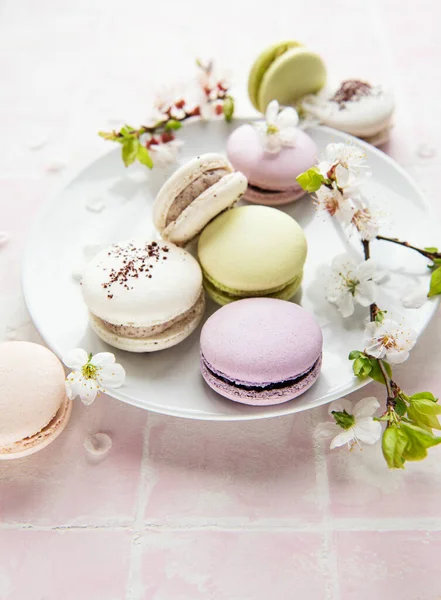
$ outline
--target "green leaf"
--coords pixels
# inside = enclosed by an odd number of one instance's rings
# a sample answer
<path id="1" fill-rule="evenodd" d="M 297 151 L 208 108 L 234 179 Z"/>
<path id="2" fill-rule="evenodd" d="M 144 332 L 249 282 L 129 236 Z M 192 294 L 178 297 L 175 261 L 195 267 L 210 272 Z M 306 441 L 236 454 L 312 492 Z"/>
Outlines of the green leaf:
<path id="1" fill-rule="evenodd" d="M 441 425 L 438 420 L 437 415 L 441 414 L 441 406 L 435 402 L 427 399 L 420 399 L 414 400 L 410 399 L 410 405 L 407 410 L 407 414 L 409 419 L 418 425 L 424 425 L 429 428 L 441 430 Z"/>
<path id="2" fill-rule="evenodd" d="M 377 322 L 382 323 L 387 313 L 387 311 L 377 310 L 376 313 L 375 318 L 375 322 Z"/>
<path id="3" fill-rule="evenodd" d="M 430 392 L 422 392 L 414 394 L 413 395 L 409 397 L 409 401 L 415 400 L 426 399 L 436 403 L 439 400 Z"/>
<path id="4" fill-rule="evenodd" d="M 431 280 L 430 285 L 430 290 L 428 296 L 429 297 L 433 297 L 437 295 L 441 294 L 441 266 L 440 266 L 432 272 Z"/>
<path id="5" fill-rule="evenodd" d="M 434 247 L 426 247 L 423 249 L 427 252 L 432 253 L 438 253 L 438 248 Z"/>
<path id="6" fill-rule="evenodd" d="M 136 157 L 139 162 L 150 169 L 154 168 L 153 167 L 153 161 L 146 147 L 142 146 L 140 143 L 137 149 L 136 156 Z"/>
<path id="7" fill-rule="evenodd" d="M 377 359 L 369 359 L 372 366 L 369 376 L 374 380 L 380 383 L 385 384 L 384 378 Z M 383 360 L 382 362 L 389 377 L 393 376 L 392 375 L 392 371 L 390 366 L 387 362 Z"/>
<path id="8" fill-rule="evenodd" d="M 371 362 L 368 357 L 365 356 L 355 359 L 353 366 L 353 371 L 356 376 L 361 378 L 366 377 L 371 374 L 372 368 Z"/>
<path id="9" fill-rule="evenodd" d="M 113 141 L 119 141 L 118 139 L 118 135 L 114 132 L 113 131 L 111 132 L 99 131 L 98 134 L 101 137 L 106 140 Z"/>
<path id="10" fill-rule="evenodd" d="M 355 420 L 354 416 L 349 414 L 346 410 L 341 411 L 332 411 L 332 415 L 333 415 L 336 422 L 340 427 L 346 430 L 351 428 L 355 424 Z"/>
<path id="11" fill-rule="evenodd" d="M 302 188 L 306 191 L 310 193 L 316 192 L 322 185 L 325 180 L 323 176 L 319 171 L 317 167 L 314 167 L 296 177 L 296 180 Z"/>
<path id="12" fill-rule="evenodd" d="M 404 468 L 405 459 L 403 457 L 403 453 L 407 444 L 407 437 L 400 428 L 395 425 L 391 425 L 384 431 L 382 439 L 382 447 L 383 455 L 387 463 L 389 468 Z"/>
<path id="13" fill-rule="evenodd" d="M 234 100 L 231 96 L 227 96 L 224 100 L 223 105 L 223 111 L 224 117 L 227 122 L 231 121 L 233 117 L 235 108 L 234 101 Z"/>
<path id="14" fill-rule="evenodd" d="M 394 409 L 397 414 L 401 417 L 403 417 L 406 413 L 407 409 L 407 405 L 404 400 L 403 398 L 397 397 Z"/>
<path id="15" fill-rule="evenodd" d="M 402 432 L 406 435 L 407 441 L 406 446 L 403 452 L 403 459 L 411 461 L 418 461 L 424 459 L 427 455 L 427 449 L 430 447 L 435 446 L 441 443 L 441 437 L 438 437 L 422 428 L 412 424 L 402 422 L 400 428 Z"/>
<path id="16" fill-rule="evenodd" d="M 354 360 L 360 357 L 365 356 L 366 356 L 363 352 L 359 351 L 351 351 L 348 358 L 350 360 Z"/>
<path id="17" fill-rule="evenodd" d="M 170 120 L 166 122 L 165 126 L 165 130 L 169 131 L 176 130 L 180 129 L 182 127 L 182 123 L 181 122 L 174 119 L 170 119 Z"/>
<path id="18" fill-rule="evenodd" d="M 130 137 L 125 139 L 122 148 L 122 158 L 126 167 L 133 163 L 137 157 L 138 148 L 140 147 L 140 141 L 136 138 Z"/>

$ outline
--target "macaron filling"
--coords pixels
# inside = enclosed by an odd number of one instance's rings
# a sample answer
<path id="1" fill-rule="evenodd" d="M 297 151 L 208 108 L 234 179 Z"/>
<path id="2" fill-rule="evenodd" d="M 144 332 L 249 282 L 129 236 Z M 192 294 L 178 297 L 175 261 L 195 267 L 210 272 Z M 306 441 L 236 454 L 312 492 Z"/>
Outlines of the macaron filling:
<path id="1" fill-rule="evenodd" d="M 279 298 L 287 299 L 292 297 L 299 286 L 301 282 L 303 273 L 296 275 L 285 284 L 271 288 L 262 290 L 239 290 L 230 288 L 216 281 L 212 278 L 203 270 L 204 282 L 204 286 L 209 294 L 213 293 L 222 297 L 225 302 L 229 302 L 243 298 L 263 296 L 273 296 Z"/>
<path id="2" fill-rule="evenodd" d="M 208 170 L 186 186 L 175 198 L 168 211 L 166 219 L 166 226 L 175 221 L 180 215 L 195 199 L 230 172 L 224 168 L 216 168 Z"/>
<path id="3" fill-rule="evenodd" d="M 298 384 L 307 378 L 317 367 L 321 363 L 322 355 L 320 355 L 310 368 L 303 372 L 291 378 L 277 382 L 265 382 L 259 383 L 242 381 L 231 377 L 214 368 L 205 358 L 201 352 L 201 359 L 205 367 L 211 375 L 220 381 L 244 390 L 258 392 L 286 388 Z"/>
<path id="4" fill-rule="evenodd" d="M 196 302 L 189 310 L 165 322 L 150 326 L 119 325 L 113 324 L 94 315 L 95 319 L 110 332 L 116 335 L 127 338 L 146 339 L 161 333 L 181 322 L 192 320 L 199 316 L 204 310 L 205 303 L 203 290 L 201 292 Z"/>

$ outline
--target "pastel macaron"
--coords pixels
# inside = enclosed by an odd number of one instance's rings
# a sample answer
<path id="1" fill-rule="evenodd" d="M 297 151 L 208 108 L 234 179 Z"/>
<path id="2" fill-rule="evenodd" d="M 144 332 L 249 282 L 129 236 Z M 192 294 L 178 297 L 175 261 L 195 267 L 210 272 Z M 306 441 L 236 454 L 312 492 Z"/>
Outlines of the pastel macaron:
<path id="1" fill-rule="evenodd" d="M 81 283 L 83 298 L 89 310 L 91 327 L 102 340 L 117 348 L 133 352 L 151 352 L 174 346 L 189 336 L 198 325 L 203 315 L 205 305 L 201 270 L 196 260 L 186 251 L 169 242 L 130 240 L 112 245 L 95 256 L 87 265 Z"/>
<path id="2" fill-rule="evenodd" d="M 165 183 L 158 193 L 153 206 L 153 223 L 163 238 L 179 245 L 183 245 L 195 238 L 209 221 L 238 201 L 245 191 L 247 186 L 246 176 L 239 172 L 235 172 L 232 166 L 225 156 L 213 152 L 200 156 L 190 161 L 175 171 Z"/>
<path id="3" fill-rule="evenodd" d="M 264 206 L 241 206 L 230 210 L 217 217 L 206 227 L 199 238 L 198 249 L 198 257 L 203 271 L 205 288 L 212 299 L 222 305 L 242 298 L 256 296 L 269 296 L 288 300 L 295 294 L 301 283 L 307 252 L 307 245 L 305 235 L 299 224 L 291 217 L 279 210 Z"/>
<path id="4" fill-rule="evenodd" d="M 308 96 L 302 100 L 302 109 L 309 116 L 332 128 L 340 130 L 360 138 L 374 145 L 380 145 L 386 142 L 389 137 L 395 105 L 394 96 L 391 91 L 381 86 L 374 86 L 367 82 L 355 79 L 344 81 L 337 86 L 328 88 L 317 95 Z"/>
<path id="5" fill-rule="evenodd" d="M 261 137 L 255 126 L 251 124 L 244 124 L 232 132 L 227 143 L 227 155 L 233 166 L 244 174 L 248 181 L 248 186 L 243 198 L 250 202 L 271 206 L 284 205 L 303 197 L 306 193 L 296 181 L 297 176 L 315 165 L 317 160 L 318 151 L 315 143 L 309 135 L 297 127 L 295 141 L 292 146 L 285 146 L 277 153 L 270 153 L 266 151 L 261 141 Z"/>
<path id="6" fill-rule="evenodd" d="M 275 99 L 282 105 L 295 105 L 304 95 L 316 93 L 326 84 L 326 67 L 321 57 L 316 53 L 308 49 L 300 43 L 295 41 L 286 41 L 275 44 L 266 49 L 260 54 L 251 67 L 248 82 L 248 91 L 251 102 L 256 109 L 263 113 L 270 102 Z"/>
<path id="7" fill-rule="evenodd" d="M 18 341 L 0 343 L 0 459 L 20 458 L 34 453 L 44 448 L 58 437 L 68 423 L 73 403 L 67 398 L 65 384 L 65 373 L 62 364 L 52 352 L 43 346 L 34 343 Z"/>
<path id="8" fill-rule="evenodd" d="M 311 387 L 319 377 L 321 367 L 323 339 L 321 330 L 312 314 L 294 303 L 268 298 L 249 298 L 223 307 L 212 315 L 203 326 L 200 339 L 201 355 L 201 372 L 205 381 L 214 391 L 231 400 L 246 404 L 260 406 L 279 404 L 294 399 Z"/>

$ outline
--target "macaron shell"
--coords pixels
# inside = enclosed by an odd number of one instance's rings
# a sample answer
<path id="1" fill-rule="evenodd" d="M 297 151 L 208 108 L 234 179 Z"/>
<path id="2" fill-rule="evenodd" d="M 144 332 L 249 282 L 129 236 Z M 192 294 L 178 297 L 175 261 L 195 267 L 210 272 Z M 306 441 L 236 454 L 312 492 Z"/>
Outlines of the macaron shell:
<path id="1" fill-rule="evenodd" d="M 62 364 L 52 352 L 43 346 L 28 342 L 5 342 L 0 344 L 0 448 L 8 447 L 24 439 L 36 435 L 48 425 L 66 398 L 65 383 L 65 373 Z"/>
<path id="2" fill-rule="evenodd" d="M 284 147 L 277 153 L 269 153 L 264 150 L 259 133 L 254 125 L 246 124 L 234 130 L 228 139 L 227 146 L 228 157 L 235 169 L 242 172 L 251 184 L 268 190 L 281 191 L 288 190 L 298 185 L 296 180 L 297 176 L 315 165 L 318 155 L 317 146 L 310 136 L 302 130 L 298 129 L 294 147 Z"/>
<path id="3" fill-rule="evenodd" d="M 166 322 L 191 309 L 198 299 L 202 284 L 202 272 L 197 262 L 191 254 L 169 242 L 147 242 L 143 240 L 129 240 L 118 244 L 104 250 L 94 257 L 87 266 L 82 279 L 82 291 L 84 300 L 90 311 L 100 318 L 116 325 L 150 326 Z M 124 265 L 124 256 L 119 256 L 110 250 L 115 247 L 127 249 L 131 243 L 138 251 L 143 250 L 149 243 L 154 243 L 162 249 L 167 248 L 167 252 L 161 250 L 159 262 L 151 258 L 153 266 L 150 279 L 144 270 L 137 278 L 129 277 L 126 288 L 119 281 L 105 288 L 109 281 L 109 274 L 112 270 L 119 271 Z"/>
<path id="4" fill-rule="evenodd" d="M 366 138 L 373 137 L 389 128 L 395 108 L 395 100 L 393 95 L 389 90 L 384 90 L 369 96 L 363 96 L 355 101 L 348 101 L 342 106 L 331 100 L 337 88 L 335 87 L 322 92 L 318 96 L 305 99 L 301 104 L 307 113 L 325 125 L 345 132 L 358 137 Z"/>
<path id="5" fill-rule="evenodd" d="M 152 215 L 153 222 L 158 231 L 162 232 L 166 227 L 166 221 L 168 212 L 176 197 L 189 185 L 199 177 L 206 171 L 217 169 L 223 169 L 232 172 L 233 168 L 225 156 L 219 153 L 207 153 L 191 160 L 176 170 L 164 184 L 158 193 L 153 204 Z"/>
<path id="6" fill-rule="evenodd" d="M 226 212 L 219 216 L 204 229 L 199 240 L 198 255 L 203 271 L 212 279 L 228 289 L 251 292 L 281 288 L 302 272 L 307 252 L 307 244 L 303 230 L 294 219 L 279 210 L 263 206 L 243 206 Z"/>
<path id="7" fill-rule="evenodd" d="M 184 244 L 188 242 L 198 235 L 209 222 L 223 211 L 229 208 L 242 197 L 247 188 L 247 179 L 240 171 L 226 175 L 197 197 L 180 215 L 177 220 L 171 223 L 163 231 L 162 236 L 166 239 L 177 244 Z"/>
<path id="8" fill-rule="evenodd" d="M 268 192 L 260 191 L 256 188 L 248 187 L 243 197 L 243 199 L 251 203 L 256 204 L 270 206 L 281 206 L 289 204 L 304 197 L 307 193 L 299 185 L 299 189 L 288 190 L 279 192 Z"/>
<path id="9" fill-rule="evenodd" d="M 103 341 L 116 348 L 130 352 L 137 353 L 143 353 L 154 352 L 175 346 L 188 337 L 197 327 L 201 321 L 204 313 L 205 305 L 205 299 L 202 293 L 202 302 L 196 314 L 190 318 L 182 320 L 161 333 L 145 338 L 130 338 L 117 335 L 106 328 L 94 315 L 90 315 L 90 325 L 93 330 Z"/>
<path id="10" fill-rule="evenodd" d="M 275 60 L 289 49 L 302 46 L 301 42 L 293 41 L 287 41 L 285 42 L 280 42 L 264 50 L 255 61 L 250 72 L 248 82 L 248 91 L 250 99 L 254 107 L 259 111 L 258 98 L 258 93 L 263 76 L 269 67 Z"/>
<path id="11" fill-rule="evenodd" d="M 7 446 L 0 447 L 0 460 L 5 460 L 25 457 L 33 454 L 43 449 L 55 440 L 63 431 L 67 425 L 71 415 L 73 403 L 66 396 L 63 402 L 56 414 L 49 424 L 40 431 L 34 435 L 21 440 Z"/>
<path id="12" fill-rule="evenodd" d="M 281 388 L 265 390 L 258 392 L 237 387 L 218 378 L 208 370 L 202 358 L 201 361 L 201 373 L 206 383 L 216 392 L 226 398 L 239 403 L 255 406 L 267 406 L 280 404 L 294 399 L 308 390 L 317 380 L 320 374 L 322 360 L 321 355 L 308 375 L 292 385 Z"/>
<path id="13" fill-rule="evenodd" d="M 295 105 L 304 95 L 317 93 L 326 83 L 326 69 L 322 59 L 319 55 L 304 48 L 291 48 L 270 65 L 262 79 L 258 93 L 257 102 L 259 110 L 263 113 L 270 102 L 275 99 L 282 105 Z"/>

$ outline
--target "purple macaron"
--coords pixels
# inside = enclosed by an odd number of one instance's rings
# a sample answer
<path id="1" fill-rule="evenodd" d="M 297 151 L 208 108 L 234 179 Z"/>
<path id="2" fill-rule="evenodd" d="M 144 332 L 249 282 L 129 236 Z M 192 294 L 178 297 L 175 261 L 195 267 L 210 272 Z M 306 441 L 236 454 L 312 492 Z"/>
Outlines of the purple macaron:
<path id="1" fill-rule="evenodd" d="M 282 403 L 297 397 L 311 387 L 317 379 L 321 370 L 323 340 L 321 329 L 312 315 L 307 311 L 294 303 L 270 298 L 249 298 L 226 305 L 214 313 L 206 322 L 201 333 L 201 373 L 207 384 L 219 394 L 234 401 L 251 405 L 272 405 Z"/>
<path id="2" fill-rule="evenodd" d="M 288 204 L 302 197 L 306 193 L 296 181 L 296 177 L 316 164 L 318 151 L 314 141 L 302 130 L 298 129 L 295 146 L 291 147 L 284 146 L 278 153 L 269 153 L 264 150 L 259 134 L 255 127 L 250 124 L 245 124 L 233 131 L 227 142 L 227 156 L 235 169 L 242 172 L 248 178 L 248 187 L 243 197 L 250 202 L 272 206 Z"/>

